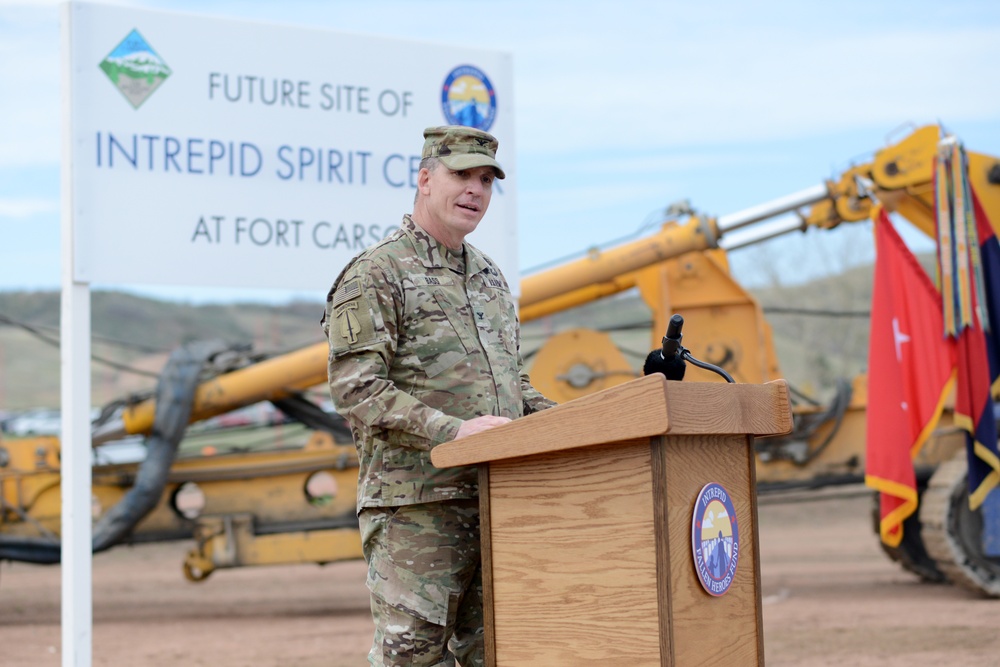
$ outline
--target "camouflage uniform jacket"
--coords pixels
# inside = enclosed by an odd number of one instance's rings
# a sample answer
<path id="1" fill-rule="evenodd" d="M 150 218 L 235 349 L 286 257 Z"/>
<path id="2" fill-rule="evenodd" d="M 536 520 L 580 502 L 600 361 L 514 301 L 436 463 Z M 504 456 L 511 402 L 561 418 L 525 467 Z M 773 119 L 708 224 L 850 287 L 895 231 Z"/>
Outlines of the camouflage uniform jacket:
<path id="1" fill-rule="evenodd" d="M 329 292 L 323 326 L 330 344 L 328 372 L 331 395 L 338 412 L 350 422 L 359 456 L 358 511 L 366 507 L 386 507 L 478 496 L 476 467 L 438 469 L 430 462 L 431 447 L 455 438 L 462 421 L 482 415 L 497 415 L 513 419 L 554 405 L 531 386 L 519 353 L 519 331 L 514 301 L 503 276 L 489 257 L 465 242 L 462 251 L 450 251 L 405 216 L 399 230 L 350 261 Z"/>

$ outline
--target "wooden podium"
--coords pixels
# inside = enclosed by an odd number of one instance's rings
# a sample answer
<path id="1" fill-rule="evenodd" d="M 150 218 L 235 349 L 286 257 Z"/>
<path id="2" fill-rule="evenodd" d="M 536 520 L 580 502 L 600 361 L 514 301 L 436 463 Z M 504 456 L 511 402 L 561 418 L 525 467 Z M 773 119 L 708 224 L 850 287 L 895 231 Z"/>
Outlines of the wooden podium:
<path id="1" fill-rule="evenodd" d="M 787 385 L 783 380 L 761 385 L 671 382 L 658 375 L 635 380 L 464 439 L 439 445 L 431 453 L 436 467 L 479 464 L 487 664 L 493 667 L 751 665 L 764 664 L 753 436 L 789 433 L 792 424 Z M 727 593 L 708 594 L 695 571 L 692 522 L 699 493 L 712 482 L 728 491 L 739 531 L 737 564 Z"/>

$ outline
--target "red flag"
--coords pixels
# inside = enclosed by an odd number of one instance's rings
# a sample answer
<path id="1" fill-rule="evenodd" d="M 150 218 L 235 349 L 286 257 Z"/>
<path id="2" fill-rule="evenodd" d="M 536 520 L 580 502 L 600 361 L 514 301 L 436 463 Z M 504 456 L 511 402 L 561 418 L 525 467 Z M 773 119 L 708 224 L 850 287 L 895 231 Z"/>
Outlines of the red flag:
<path id="1" fill-rule="evenodd" d="M 912 461 L 937 424 L 945 399 L 954 382 L 953 348 L 944 338 L 940 296 L 930 279 L 900 238 L 883 210 L 876 223 L 876 257 L 869 354 L 869 381 L 866 438 L 866 484 L 881 492 L 880 533 L 883 541 L 890 546 L 898 546 L 903 536 L 902 524 L 917 508 L 916 480 Z"/>

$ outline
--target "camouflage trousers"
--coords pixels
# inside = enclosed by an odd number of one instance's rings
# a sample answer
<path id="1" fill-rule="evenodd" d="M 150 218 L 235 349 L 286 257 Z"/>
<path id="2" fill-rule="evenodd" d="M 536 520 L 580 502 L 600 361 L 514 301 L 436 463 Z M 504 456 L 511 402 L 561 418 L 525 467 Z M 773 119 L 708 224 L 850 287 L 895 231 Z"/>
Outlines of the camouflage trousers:
<path id="1" fill-rule="evenodd" d="M 371 596 L 371 609 L 376 628 L 368 663 L 382 667 L 455 667 L 480 667 L 484 666 L 482 584 L 478 500 L 470 499 L 410 505 L 392 508 L 365 508 L 359 516 L 364 555 L 369 567 L 367 581 Z"/>

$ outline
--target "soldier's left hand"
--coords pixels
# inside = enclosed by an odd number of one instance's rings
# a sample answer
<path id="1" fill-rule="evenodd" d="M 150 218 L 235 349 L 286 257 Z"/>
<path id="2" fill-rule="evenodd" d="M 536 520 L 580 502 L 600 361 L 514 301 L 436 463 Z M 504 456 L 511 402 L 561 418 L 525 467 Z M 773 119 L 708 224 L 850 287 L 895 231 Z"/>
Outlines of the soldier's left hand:
<path id="1" fill-rule="evenodd" d="M 485 415 L 465 421 L 459 429 L 455 439 L 459 439 L 471 435 L 502 425 L 511 421 L 509 418 L 490 415 Z"/>

